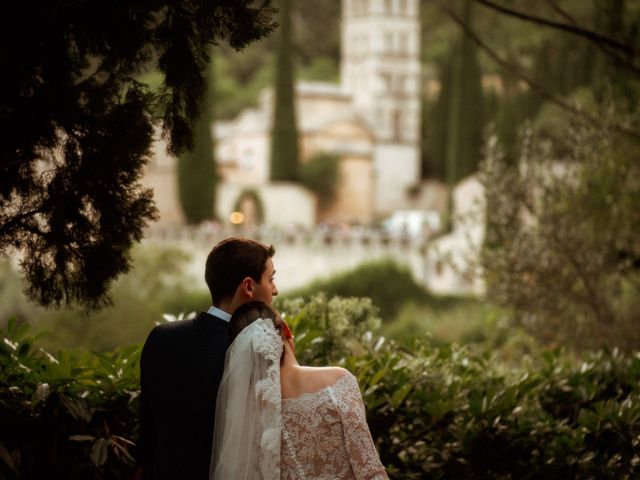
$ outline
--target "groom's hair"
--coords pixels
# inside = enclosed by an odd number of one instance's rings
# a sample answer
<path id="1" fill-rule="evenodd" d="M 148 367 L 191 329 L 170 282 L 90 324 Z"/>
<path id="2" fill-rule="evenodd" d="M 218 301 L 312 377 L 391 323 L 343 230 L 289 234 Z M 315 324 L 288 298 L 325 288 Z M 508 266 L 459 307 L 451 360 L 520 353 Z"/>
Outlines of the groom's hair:
<path id="1" fill-rule="evenodd" d="M 230 320 L 229 332 L 229 336 L 231 343 L 235 339 L 240 332 L 247 327 L 260 318 L 266 319 L 268 318 L 272 319 L 276 329 L 279 333 L 283 326 L 283 322 L 278 313 L 273 307 L 261 301 L 252 301 L 242 305 L 235 310 Z"/>
<path id="2" fill-rule="evenodd" d="M 220 242 L 212 249 L 207 258 L 205 272 L 205 279 L 211 294 L 213 304 L 217 305 L 220 301 L 231 298 L 244 278 L 249 277 L 259 283 L 268 259 L 274 256 L 275 252 L 273 245 L 267 245 L 251 239 L 231 237 Z"/>

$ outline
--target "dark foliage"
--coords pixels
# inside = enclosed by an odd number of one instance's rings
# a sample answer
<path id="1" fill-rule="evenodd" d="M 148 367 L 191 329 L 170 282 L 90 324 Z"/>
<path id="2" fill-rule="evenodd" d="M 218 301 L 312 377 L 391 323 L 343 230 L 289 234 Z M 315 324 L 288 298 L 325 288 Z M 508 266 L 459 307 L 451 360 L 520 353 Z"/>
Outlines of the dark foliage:
<path id="1" fill-rule="evenodd" d="M 194 149 L 180 156 L 178 163 L 178 183 L 180 203 L 187 223 L 192 224 L 198 224 L 204 221 L 213 219 L 215 210 L 215 191 L 217 178 L 214 154 L 214 144 L 211 131 L 211 124 L 213 120 L 213 106 L 210 100 L 212 95 L 204 94 L 203 109 L 194 130 Z M 212 73 L 212 64 L 207 67 L 207 74 L 206 90 L 214 88 L 214 79 Z"/>
<path id="2" fill-rule="evenodd" d="M 7 331 L 2 334 L 4 342 L 0 348 L 0 423 L 2 427 L 0 435 L 0 479 L 89 479 L 120 479 L 130 477 L 136 463 L 133 439 L 137 438 L 138 422 L 139 346 L 126 347 L 109 354 L 90 353 L 78 350 L 61 352 L 55 356 L 34 347 L 34 339 L 26 325 L 18 326 L 15 318 L 9 321 Z"/>
<path id="3" fill-rule="evenodd" d="M 145 0 L 126 2 L 39 1 L 14 2 L 5 7 L 0 22 L 0 71 L 0 129 L 4 138 L 0 145 L 0 254 L 19 251 L 29 294 L 45 306 L 76 301 L 92 308 L 104 304 L 109 283 L 130 267 L 128 252 L 132 244 L 142 238 L 144 227 L 155 215 L 151 191 L 140 188 L 138 181 L 149 154 L 153 131 L 152 111 L 163 117 L 163 130 L 169 140 L 169 149 L 174 154 L 192 146 L 192 125 L 199 112 L 205 84 L 203 71 L 208 61 L 208 46 L 223 40 L 238 49 L 270 32 L 274 26 L 268 0 L 255 7 L 252 1 L 227 0 L 215 2 L 196 0 L 188 3 Z M 160 94 L 153 94 L 135 77 L 156 62 L 166 81 Z"/>

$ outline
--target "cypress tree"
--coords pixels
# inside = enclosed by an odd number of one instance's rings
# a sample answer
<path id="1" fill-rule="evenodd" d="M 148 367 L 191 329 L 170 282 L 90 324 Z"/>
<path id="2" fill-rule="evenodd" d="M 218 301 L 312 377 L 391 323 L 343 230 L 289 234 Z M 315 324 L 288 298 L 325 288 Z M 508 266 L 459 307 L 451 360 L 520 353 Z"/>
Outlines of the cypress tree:
<path id="1" fill-rule="evenodd" d="M 461 101 L 459 106 L 460 110 L 459 168 L 457 170 L 457 181 L 474 173 L 477 169 L 481 155 L 483 140 L 483 133 L 485 121 L 484 116 L 484 103 L 480 70 L 477 60 L 477 49 L 471 38 L 465 34 L 461 42 L 461 51 L 462 67 L 460 71 L 461 78 L 459 80 Z M 467 0 L 465 7 L 465 13 L 468 23 L 471 24 L 471 1 Z"/>
<path id="2" fill-rule="evenodd" d="M 504 151 L 504 156 L 503 161 L 507 164 L 513 166 L 517 164 L 519 153 L 519 143 L 518 139 L 520 126 L 525 119 L 523 112 L 524 104 L 528 102 L 526 94 L 518 94 L 513 96 L 503 98 L 500 102 L 500 106 L 497 113 L 495 121 L 496 125 L 496 132 Z"/>
<path id="3" fill-rule="evenodd" d="M 462 33 L 459 43 L 454 48 L 451 69 L 450 94 L 443 89 L 442 94 L 448 93 L 448 112 L 446 120 L 447 130 L 445 154 L 445 164 L 446 180 L 450 189 L 448 208 L 448 218 L 445 223 L 449 224 L 453 210 L 452 190 L 456 183 L 461 179 L 475 172 L 480 158 L 484 127 L 483 100 L 480 71 L 476 57 L 476 49 L 471 38 Z M 464 0 L 463 18 L 466 24 L 471 25 L 472 21 L 472 8 L 470 0 Z"/>
<path id="4" fill-rule="evenodd" d="M 291 0 L 281 0 L 280 5 L 280 36 L 277 53 L 275 96 L 274 114 L 271 141 L 271 180 L 297 180 L 297 175 L 299 149 L 294 100 L 294 77 L 292 57 Z"/>
<path id="5" fill-rule="evenodd" d="M 601 100 L 605 99 L 612 94 L 619 100 L 618 104 L 627 113 L 637 112 L 637 105 L 640 101 L 640 95 L 636 86 L 637 75 L 627 69 L 620 67 L 619 63 L 609 56 L 604 54 L 601 50 L 594 50 L 594 60 L 593 85 L 596 97 Z M 594 13 L 596 30 L 615 38 L 626 40 L 631 44 L 637 44 L 640 20 L 637 16 L 634 18 L 632 9 L 627 7 L 625 0 L 610 0 L 606 2 L 594 0 Z M 626 28 L 625 23 L 631 24 Z"/>
<path id="6" fill-rule="evenodd" d="M 462 138 L 461 132 L 462 100 L 462 79 L 463 61 L 460 50 L 459 45 L 456 45 L 453 50 L 451 70 L 451 90 L 448 96 L 449 101 L 447 119 L 447 140 L 444 151 L 445 155 L 445 163 L 446 181 L 451 190 L 452 190 L 458 178 L 459 158 L 459 150 Z M 452 200 L 450 197 L 449 204 L 449 213 L 451 213 L 452 205 Z"/>
<path id="7" fill-rule="evenodd" d="M 187 224 L 198 224 L 214 217 L 214 207 L 216 184 L 217 178 L 215 169 L 214 148 L 211 132 L 211 126 L 213 118 L 212 111 L 211 95 L 205 94 L 203 98 L 202 112 L 195 126 L 193 150 L 179 157 L 177 165 L 179 199 Z M 213 73 L 213 62 L 211 58 L 206 75 L 208 89 L 214 88 Z"/>
<path id="8" fill-rule="evenodd" d="M 18 256 L 27 295 L 47 307 L 75 304 L 88 308 L 99 308 L 108 303 L 108 291 L 115 278 L 131 269 L 131 247 L 144 237 L 146 224 L 157 217 L 152 190 L 139 183 L 150 155 L 156 125 L 161 126 L 170 153 L 176 156 L 190 147 L 205 83 L 204 76 L 209 45 L 225 42 L 237 50 L 268 34 L 275 28 L 269 0 L 256 4 L 231 0 L 191 0 L 187 2 L 160 1 L 94 2 L 71 0 L 65 1 L 10 2 L 0 15 L 2 51 L 0 55 L 0 133 L 0 255 Z M 164 87 L 156 92 L 140 81 L 140 75 L 152 68 L 158 69 Z"/>
<path id="9" fill-rule="evenodd" d="M 441 89 L 434 103 L 425 102 L 422 113 L 423 119 L 421 127 L 423 138 L 422 154 L 423 162 L 422 172 L 427 176 L 443 180 L 447 180 L 446 153 L 448 134 L 448 121 L 451 92 L 451 79 L 452 67 L 451 56 L 447 55 L 443 61 L 439 62 L 440 80 Z"/>

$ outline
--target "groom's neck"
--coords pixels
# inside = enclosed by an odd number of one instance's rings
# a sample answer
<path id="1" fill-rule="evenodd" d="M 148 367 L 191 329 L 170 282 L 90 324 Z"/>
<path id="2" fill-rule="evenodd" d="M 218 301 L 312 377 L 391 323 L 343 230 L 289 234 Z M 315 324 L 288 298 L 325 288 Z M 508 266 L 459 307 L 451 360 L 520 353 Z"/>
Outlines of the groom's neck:
<path id="1" fill-rule="evenodd" d="M 227 313 L 232 314 L 234 309 L 232 309 L 232 302 L 230 301 L 222 301 L 215 304 L 213 304 L 213 306 Z"/>

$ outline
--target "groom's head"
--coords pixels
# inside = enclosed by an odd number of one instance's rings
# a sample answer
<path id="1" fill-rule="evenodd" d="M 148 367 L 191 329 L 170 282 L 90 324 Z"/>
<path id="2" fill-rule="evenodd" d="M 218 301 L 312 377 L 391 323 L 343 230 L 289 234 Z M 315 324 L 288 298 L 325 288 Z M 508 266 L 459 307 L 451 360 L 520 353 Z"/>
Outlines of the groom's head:
<path id="1" fill-rule="evenodd" d="M 275 271 L 272 260 L 275 250 L 273 246 L 245 238 L 228 238 L 217 244 L 208 255 L 205 271 L 205 279 L 210 291 L 213 305 L 232 313 L 239 306 L 247 302 L 256 300 L 271 304 L 273 296 L 279 294 L 274 282 Z"/>

